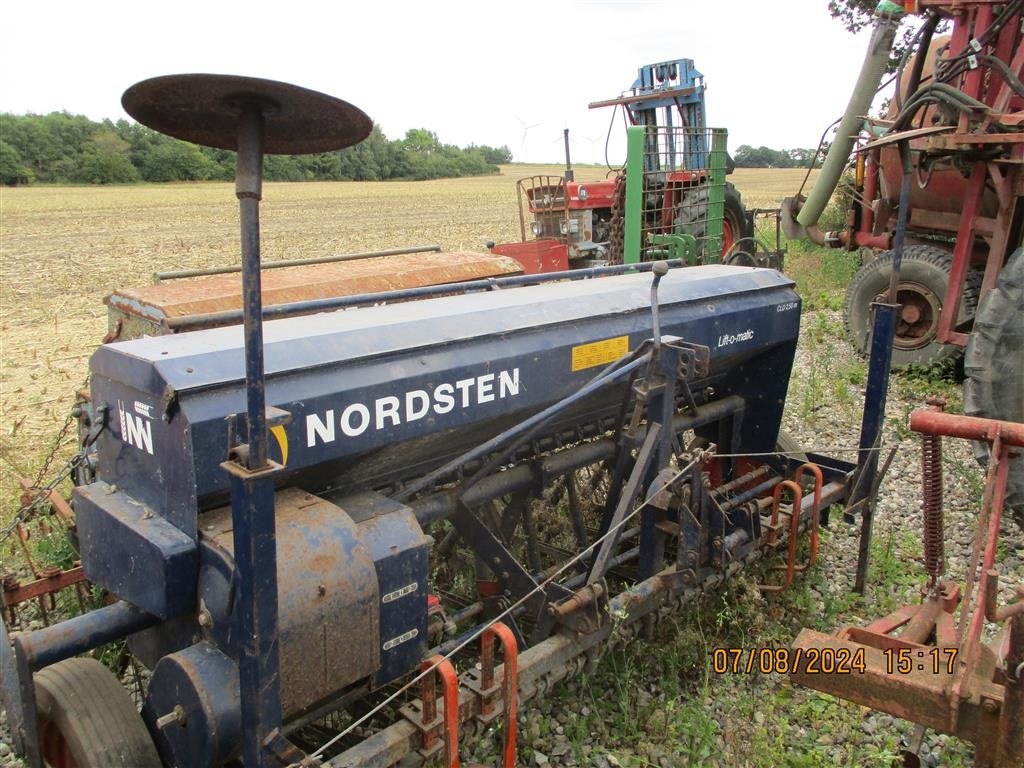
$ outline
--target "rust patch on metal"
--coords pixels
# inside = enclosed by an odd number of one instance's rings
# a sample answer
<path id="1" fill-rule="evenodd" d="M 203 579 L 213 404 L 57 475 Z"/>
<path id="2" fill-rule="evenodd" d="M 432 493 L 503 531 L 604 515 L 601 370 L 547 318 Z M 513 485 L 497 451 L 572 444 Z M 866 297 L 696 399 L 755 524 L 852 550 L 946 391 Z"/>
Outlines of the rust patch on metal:
<path id="1" fill-rule="evenodd" d="M 512 258 L 476 252 L 442 252 L 383 256 L 357 260 L 263 270 L 261 276 L 263 304 L 267 306 L 303 301 L 452 283 L 522 273 L 522 266 Z M 141 316 L 158 322 L 164 319 L 241 309 L 241 278 L 239 274 L 224 274 L 120 290 L 104 299 L 109 307 L 128 316 Z"/>
<path id="2" fill-rule="evenodd" d="M 278 595 L 281 690 L 282 709 L 287 716 L 323 699 L 379 668 L 378 627 L 378 587 L 373 560 L 367 548 L 357 541 L 356 525 L 344 511 L 331 502 L 296 488 L 287 488 L 275 494 L 276 536 L 279 566 Z M 233 555 L 233 539 L 230 506 L 208 512 L 200 519 L 202 534 Z"/>

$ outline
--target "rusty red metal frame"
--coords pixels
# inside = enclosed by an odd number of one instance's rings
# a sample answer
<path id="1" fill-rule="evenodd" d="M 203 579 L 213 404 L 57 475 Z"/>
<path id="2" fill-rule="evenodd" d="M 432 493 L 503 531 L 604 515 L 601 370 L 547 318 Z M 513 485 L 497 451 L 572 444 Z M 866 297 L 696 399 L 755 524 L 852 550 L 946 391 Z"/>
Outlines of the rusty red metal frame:
<path id="1" fill-rule="evenodd" d="M 956 234 L 950 273 L 936 329 L 938 342 L 965 346 L 968 335 L 957 328 L 962 296 L 969 270 L 980 261 L 976 247 L 983 241 L 987 249 L 981 295 L 993 288 L 1004 260 L 1013 217 L 1015 196 L 1019 198 L 1024 152 L 1024 132 L 1008 130 L 1022 125 L 1020 109 L 1013 103 L 1015 93 L 1000 69 L 980 62 L 964 75 L 962 93 L 985 106 L 971 112 L 961 111 L 957 125 L 950 126 L 947 133 L 936 127 L 913 129 L 885 138 L 886 144 L 901 136 L 922 141 L 921 149 L 940 155 L 955 155 L 971 170 L 959 213 L 946 214 L 924 208 L 911 210 L 911 224 L 929 229 L 934 228 Z M 886 201 L 879 197 L 879 141 L 861 148 L 868 155 L 865 174 L 858 173 L 858 187 L 863 191 L 858 220 L 852 209 L 846 231 L 837 234 L 837 244 L 852 249 L 858 247 L 891 248 L 892 232 L 876 231 L 886 226 Z M 931 2 L 907 0 L 907 13 L 933 12 L 955 22 L 948 50 L 963 51 L 993 25 L 995 0 L 972 0 L 968 2 Z M 1019 17 L 1005 24 L 992 44 L 994 55 L 1018 78 L 1024 77 L 1024 46 L 1020 46 Z M 982 214 L 982 199 L 987 185 L 995 189 L 999 205 L 993 217 Z M 993 149 L 998 145 L 1003 147 L 1002 157 L 981 156 L 980 149 Z"/>
<path id="2" fill-rule="evenodd" d="M 971 741 L 976 745 L 976 765 L 1000 768 L 1024 765 L 1024 679 L 1024 584 L 1018 587 L 1019 602 L 1000 607 L 996 601 L 998 574 L 995 558 L 1011 448 L 1024 446 L 1024 424 L 974 418 L 928 410 L 913 413 L 910 428 L 924 434 L 988 441 L 993 448 L 965 588 L 945 581 L 924 592 L 921 604 L 906 606 L 866 627 L 844 627 L 834 637 L 804 628 L 794 643 L 793 654 L 804 661 L 790 673 L 796 682 Z M 808 666 L 808 660 L 843 649 L 866 660 L 864 674 L 821 674 Z M 1005 622 L 1004 630 L 990 645 L 980 642 L 986 618 L 993 622 Z M 933 668 L 928 662 L 933 652 L 947 653 L 949 668 Z M 902 652 L 909 666 L 894 670 L 893 653 Z M 954 623 L 954 612 L 960 606 L 959 627 Z M 977 578 L 979 556 L 984 577 Z"/>
<path id="3" fill-rule="evenodd" d="M 458 678 L 451 662 L 440 655 L 435 655 L 421 662 L 420 673 L 426 673 L 421 682 L 421 696 L 419 700 L 421 712 L 421 718 L 418 724 L 423 731 L 423 747 L 420 751 L 424 757 L 430 757 L 443 748 L 446 768 L 459 768 L 458 739 L 459 729 L 458 706 L 459 687 Z M 436 683 L 439 676 L 442 682 L 443 715 L 438 715 Z"/>
<path id="4" fill-rule="evenodd" d="M 74 586 L 80 604 L 84 610 L 87 580 L 80 565 L 77 561 L 72 568 L 65 570 L 55 566 L 39 567 L 32 556 L 28 543 L 31 537 L 29 529 L 23 522 L 18 522 L 14 531 L 22 551 L 24 559 L 35 579 L 24 585 L 16 576 L 8 575 L 3 578 L 0 600 L 5 620 L 11 627 L 19 623 L 17 607 L 21 604 L 33 600 L 38 600 L 40 615 L 44 625 L 49 625 L 49 613 L 56 609 L 56 594 L 66 588 Z M 55 514 L 67 528 L 73 527 L 75 520 L 74 512 L 66 500 L 54 488 L 45 495 Z M 33 502 L 33 482 L 27 478 L 21 478 L 19 484 L 23 490 L 22 505 Z M 44 519 L 39 525 L 47 526 Z M 48 525 L 43 532 L 49 532 Z"/>
<path id="5" fill-rule="evenodd" d="M 787 561 L 784 567 L 786 573 L 782 585 L 759 584 L 758 588 L 765 593 L 778 593 L 787 589 L 791 586 L 796 570 L 796 553 L 799 533 L 800 513 L 802 498 L 802 488 L 797 482 L 790 480 L 784 480 L 777 484 L 773 491 L 771 515 L 771 520 L 769 524 L 768 541 L 770 546 L 776 544 L 779 528 L 780 504 L 781 494 L 784 489 L 790 490 L 793 496 L 792 510 L 789 514 L 789 534 L 787 538 Z M 817 503 L 820 504 L 820 492 L 817 497 Z M 812 522 L 812 526 L 816 529 L 816 525 Z"/>
<path id="6" fill-rule="evenodd" d="M 822 491 L 824 484 L 823 472 L 819 466 L 808 461 L 797 469 L 794 479 L 796 483 L 800 485 L 804 472 L 810 472 L 814 477 L 813 500 L 811 519 L 810 546 L 808 561 L 803 564 L 795 566 L 795 570 L 801 573 L 805 572 L 816 563 L 819 546 L 819 524 L 821 513 Z"/>
<path id="7" fill-rule="evenodd" d="M 505 624 L 498 622 L 489 627 L 481 637 L 481 680 L 484 690 L 494 686 L 495 677 L 494 658 L 494 639 L 499 639 L 502 644 L 504 656 L 504 673 L 502 685 L 502 695 L 504 719 L 503 744 L 503 768 L 514 768 L 516 764 L 517 738 L 518 647 L 514 635 Z M 493 700 L 489 698 L 482 702 L 480 720 L 489 721 L 495 714 Z"/>

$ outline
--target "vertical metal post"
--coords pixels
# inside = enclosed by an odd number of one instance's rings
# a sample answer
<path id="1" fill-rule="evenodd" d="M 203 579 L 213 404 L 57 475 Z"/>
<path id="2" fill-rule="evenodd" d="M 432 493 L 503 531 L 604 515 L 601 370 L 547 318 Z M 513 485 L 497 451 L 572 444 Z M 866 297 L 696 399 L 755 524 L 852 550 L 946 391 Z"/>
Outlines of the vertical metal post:
<path id="1" fill-rule="evenodd" d="M 267 462 L 267 445 L 260 270 L 259 213 L 262 184 L 264 117 L 257 104 L 244 106 L 239 125 L 236 179 L 236 193 L 240 205 L 242 256 L 243 318 L 246 365 L 246 386 L 249 446 L 221 466 L 231 475 L 231 491 L 234 555 L 238 576 L 238 604 L 237 631 L 241 650 L 239 661 L 243 752 L 244 764 L 250 768 L 269 768 L 276 763 L 266 746 L 281 724 L 276 552 L 273 477 L 279 467 Z"/>
<path id="2" fill-rule="evenodd" d="M 7 713 L 9 726 L 16 753 L 22 756 L 29 768 L 42 768 L 43 762 L 40 749 L 39 730 L 36 715 L 37 710 L 32 670 L 21 642 L 12 644 L 5 624 L 0 620 L 0 684 L 3 690 L 2 701 Z"/>
<path id="3" fill-rule="evenodd" d="M 249 455 L 247 465 L 249 469 L 261 469 L 266 465 L 267 443 L 265 405 L 261 289 L 259 216 L 259 204 L 262 194 L 262 175 L 264 120 L 262 113 L 256 105 L 246 105 L 240 122 L 236 165 L 236 193 L 240 208 L 244 339 L 245 349 Z"/>
<path id="4" fill-rule="evenodd" d="M 872 307 L 874 314 L 871 350 L 859 449 L 857 479 L 848 506 L 852 507 L 861 502 L 861 529 L 855 587 L 856 592 L 863 594 L 865 587 L 873 518 L 874 504 L 872 497 L 878 466 L 878 456 L 887 396 L 888 381 L 891 367 L 891 354 L 898 305 L 875 303 Z"/>
<path id="5" fill-rule="evenodd" d="M 670 466 L 673 444 L 675 437 L 672 426 L 681 361 L 680 351 L 676 346 L 662 346 L 658 290 L 661 280 L 668 271 L 668 266 L 663 262 L 656 262 L 652 270 L 651 299 L 654 348 L 646 379 L 650 394 L 647 404 L 647 417 L 650 425 L 658 425 L 660 436 L 656 454 L 644 478 L 643 487 L 649 491 L 658 473 Z M 640 579 L 646 579 L 662 569 L 664 557 L 664 537 L 656 528 L 659 512 L 652 504 L 645 504 L 640 516 L 641 528 L 639 544 L 640 548 Z"/>
<path id="6" fill-rule="evenodd" d="M 1003 710 L 1000 723 L 1000 765 L 1020 765 L 1024 760 L 1024 729 L 1020 726 L 1024 715 L 1024 614 L 1017 614 L 1008 620 L 1008 640 L 1004 666 L 1006 678 Z"/>
<path id="7" fill-rule="evenodd" d="M 277 619 L 277 581 L 273 475 L 272 471 L 248 477 L 233 473 L 231 479 L 235 562 L 238 573 L 238 626 L 240 645 L 239 671 L 244 764 L 260 768 L 269 768 L 275 763 L 262 747 L 281 724 L 280 686 Z"/>
<path id="8" fill-rule="evenodd" d="M 707 225 L 706 225 L 705 263 L 717 263 L 721 261 L 725 196 L 726 157 L 727 135 L 726 129 L 710 129 L 711 137 L 711 150 L 709 160 Z"/>
<path id="9" fill-rule="evenodd" d="M 860 539 L 854 591 L 864 594 L 869 556 L 874 507 L 875 480 L 878 468 L 878 456 L 885 413 L 897 314 L 900 308 L 896 300 L 907 221 L 911 171 L 908 141 L 900 141 L 899 147 L 903 168 L 900 204 L 893 246 L 893 262 L 889 293 L 889 303 L 872 303 L 873 323 L 867 387 L 861 429 L 855 486 L 848 503 L 848 509 L 862 502 Z"/>
<path id="10" fill-rule="evenodd" d="M 628 264 L 640 263 L 641 231 L 643 221 L 643 203 L 642 199 L 644 167 L 644 140 L 646 128 L 642 126 L 632 126 L 627 129 L 627 152 L 623 263 Z"/>
<path id="11" fill-rule="evenodd" d="M 574 173 L 571 162 L 570 154 L 569 129 L 565 128 L 563 132 L 565 163 L 565 179 L 568 183 L 574 181 Z"/>

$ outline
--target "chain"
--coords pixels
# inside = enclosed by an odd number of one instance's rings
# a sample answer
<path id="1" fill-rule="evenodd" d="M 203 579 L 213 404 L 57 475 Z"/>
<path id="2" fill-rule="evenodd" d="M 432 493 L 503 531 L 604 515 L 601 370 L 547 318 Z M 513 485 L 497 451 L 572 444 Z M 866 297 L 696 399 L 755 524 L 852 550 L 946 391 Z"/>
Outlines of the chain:
<path id="1" fill-rule="evenodd" d="M 47 483 L 43 485 L 43 480 L 48 474 L 58 454 L 66 441 L 72 426 L 76 421 L 76 414 L 73 409 L 68 415 L 53 441 L 51 451 L 44 461 L 34 481 L 26 492 L 36 492 L 29 501 L 24 502 L 11 521 L 0 532 L 0 542 L 5 541 L 19 525 L 30 519 L 49 497 L 51 492 L 68 477 L 85 461 L 87 445 L 81 446 L 78 452 L 68 460 L 57 474 Z M 89 382 L 88 374 L 80 389 L 87 387 Z"/>
<path id="2" fill-rule="evenodd" d="M 623 264 L 624 244 L 624 215 L 625 183 L 626 177 L 624 173 L 618 173 L 615 178 L 611 211 L 609 242 L 609 249 L 607 259 L 608 264 L 614 265 Z"/>
<path id="3" fill-rule="evenodd" d="M 72 425 L 75 421 L 75 416 L 72 410 L 68 415 L 63 425 L 57 434 L 52 444 L 52 449 L 40 469 L 32 486 L 33 489 L 40 488 L 44 478 L 47 476 L 54 461 L 65 441 Z"/>
<path id="4" fill-rule="evenodd" d="M 0 543 L 6 540 L 18 526 L 31 518 L 43 503 L 47 501 L 52 491 L 65 479 L 71 476 L 75 469 L 83 463 L 86 457 L 84 451 L 80 451 L 67 461 L 60 471 L 47 484 L 40 486 L 37 481 L 30 489 L 36 493 L 29 502 L 23 504 L 9 524 L 0 533 Z"/>

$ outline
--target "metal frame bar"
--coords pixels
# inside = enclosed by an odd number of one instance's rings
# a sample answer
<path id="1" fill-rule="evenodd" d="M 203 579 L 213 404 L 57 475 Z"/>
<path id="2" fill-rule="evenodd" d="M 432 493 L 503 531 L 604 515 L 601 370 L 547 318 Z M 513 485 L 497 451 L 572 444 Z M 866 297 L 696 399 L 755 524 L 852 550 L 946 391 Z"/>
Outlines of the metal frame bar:
<path id="1" fill-rule="evenodd" d="M 319 257 L 273 261 L 261 263 L 261 270 L 266 270 L 289 267 L 305 266 L 386 256 L 411 254 L 426 252 L 442 252 L 442 247 L 436 244 L 396 248 Z M 156 283 L 177 279 L 237 273 L 241 273 L 243 268 L 239 265 L 202 269 L 161 271 L 153 274 L 153 279 Z"/>
<path id="2" fill-rule="evenodd" d="M 425 286 L 375 293 L 325 298 L 262 307 L 262 319 L 268 320 L 334 310 L 356 306 L 426 298 L 478 291 L 485 291 L 511 287 L 536 285 L 550 282 L 570 280 L 583 280 L 601 276 L 652 271 L 651 263 L 629 263 L 620 265 L 574 269 L 558 272 L 474 280 L 459 283 Z M 225 311 L 165 319 L 162 326 L 172 332 L 177 332 L 221 325 L 236 324 L 244 318 L 241 310 Z M 668 260 L 667 264 L 671 268 L 687 266 L 682 260 Z"/>
<path id="3" fill-rule="evenodd" d="M 240 115 L 236 173 L 236 187 L 241 219 L 243 316 L 246 371 L 247 445 L 235 449 L 221 467 L 230 475 L 234 556 L 238 577 L 236 630 L 240 645 L 239 666 L 242 748 L 245 764 L 251 768 L 269 768 L 276 763 L 268 748 L 280 731 L 283 717 L 280 694 L 280 665 L 278 649 L 278 593 L 274 477 L 281 467 L 267 461 L 268 433 L 265 395 L 260 256 L 259 205 L 262 192 L 262 172 L 265 119 L 260 107 L 252 103 L 244 105 Z"/>
<path id="4" fill-rule="evenodd" d="M 645 126 L 629 126 L 627 130 L 627 154 L 623 256 L 623 264 L 636 264 L 640 262 L 641 240 L 641 231 L 643 215 L 643 204 L 644 142 L 646 130 Z"/>

